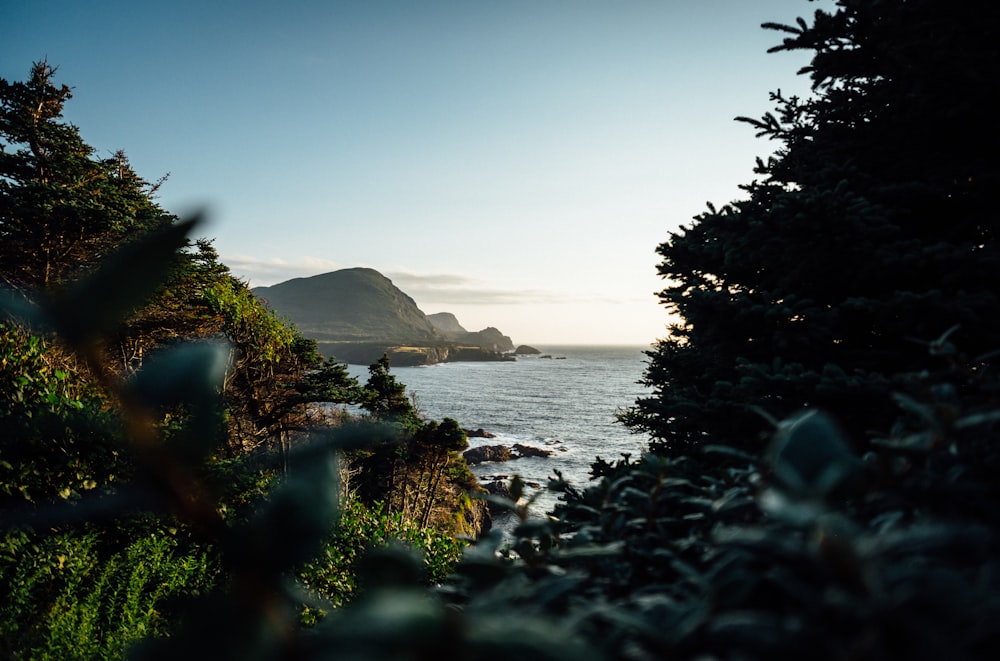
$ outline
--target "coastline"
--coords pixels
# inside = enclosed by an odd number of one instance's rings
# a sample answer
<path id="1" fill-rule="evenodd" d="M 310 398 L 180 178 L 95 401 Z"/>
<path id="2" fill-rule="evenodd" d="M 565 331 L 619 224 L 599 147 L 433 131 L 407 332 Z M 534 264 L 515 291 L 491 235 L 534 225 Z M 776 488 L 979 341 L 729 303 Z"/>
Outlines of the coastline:
<path id="1" fill-rule="evenodd" d="M 392 365 L 396 367 L 409 367 L 451 362 L 507 362 L 516 360 L 512 352 L 497 352 L 477 346 L 446 342 L 428 345 L 402 344 L 376 341 L 358 342 L 317 341 L 318 349 L 326 358 L 332 358 L 350 365 L 369 365 L 380 359 L 383 354 L 388 354 Z"/>

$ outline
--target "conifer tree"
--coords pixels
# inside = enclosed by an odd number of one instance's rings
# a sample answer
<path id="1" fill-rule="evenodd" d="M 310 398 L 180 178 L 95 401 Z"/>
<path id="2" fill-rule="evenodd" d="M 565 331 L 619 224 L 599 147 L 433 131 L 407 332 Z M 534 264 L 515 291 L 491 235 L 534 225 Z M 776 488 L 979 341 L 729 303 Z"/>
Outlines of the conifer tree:
<path id="1" fill-rule="evenodd" d="M 93 148 L 82 140 L 78 128 L 62 120 L 63 106 L 72 96 L 70 87 L 54 83 L 56 68 L 43 61 L 33 64 L 28 79 L 23 82 L 0 79 L 0 278 L 9 286 L 35 290 L 49 290 L 71 280 L 90 267 L 121 242 L 139 233 L 167 225 L 174 219 L 150 198 L 157 185 L 141 180 L 122 151 L 98 159 Z"/>
<path id="2" fill-rule="evenodd" d="M 747 198 L 704 212 L 661 244 L 659 272 L 668 282 L 659 299 L 678 319 L 652 352 L 645 379 L 655 392 L 621 417 L 628 425 L 651 435 L 653 449 L 671 454 L 702 443 L 750 444 L 766 422 L 753 409 L 780 418 L 808 406 L 831 410 L 857 439 L 891 419 L 892 375 L 926 365 L 929 342 L 937 352 L 954 350 L 968 359 L 1000 348 L 1000 258 L 996 234 L 999 134 L 992 98 L 1000 78 L 999 7 L 986 1 L 910 0 L 839 0 L 834 12 L 816 11 L 811 24 L 800 18 L 795 25 L 763 24 L 787 35 L 772 51 L 812 50 L 811 64 L 799 72 L 811 77 L 812 93 L 807 99 L 773 93 L 776 110 L 759 119 L 740 118 L 780 145 L 772 157 L 756 162 L 758 179 L 742 187 Z"/>
<path id="3" fill-rule="evenodd" d="M 404 431 L 412 432 L 420 426 L 419 417 L 415 408 L 407 395 L 405 384 L 399 383 L 390 371 L 390 360 L 388 354 L 384 355 L 369 367 L 369 378 L 364 387 L 368 394 L 361 405 L 374 419 L 399 425 Z"/>

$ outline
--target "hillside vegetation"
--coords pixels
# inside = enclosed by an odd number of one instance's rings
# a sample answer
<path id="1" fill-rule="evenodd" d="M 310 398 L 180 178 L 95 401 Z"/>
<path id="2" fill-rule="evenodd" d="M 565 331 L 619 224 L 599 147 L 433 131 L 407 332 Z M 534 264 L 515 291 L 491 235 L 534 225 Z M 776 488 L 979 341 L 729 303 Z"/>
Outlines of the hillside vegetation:
<path id="1" fill-rule="evenodd" d="M 426 316 L 411 298 L 380 273 L 371 268 L 350 268 L 304 278 L 297 278 L 267 287 L 257 287 L 252 290 L 268 307 L 290 320 L 303 335 L 317 341 L 319 350 L 329 357 L 356 364 L 371 364 L 385 352 L 399 365 L 427 364 L 452 360 L 502 360 L 509 357 L 499 355 L 513 350 L 512 341 L 493 327 L 476 332 L 466 331 L 451 313 Z"/>
<path id="2" fill-rule="evenodd" d="M 405 343 L 432 342 L 441 339 L 434 327 L 412 299 L 400 290 L 387 278 L 372 268 L 350 268 L 305 278 L 298 278 L 267 287 L 256 287 L 252 291 L 272 308 L 293 321 L 299 330 L 318 340 L 333 341 L 367 341 Z"/>
<path id="3" fill-rule="evenodd" d="M 774 113 L 743 120 L 778 146 L 737 201 L 704 212 L 658 247 L 666 287 L 659 297 L 678 320 L 651 353 L 645 380 L 654 390 L 621 419 L 650 440 L 646 453 L 594 459 L 591 485 L 566 484 L 557 471 L 550 484 L 563 498 L 548 516 L 533 516 L 519 479 L 490 501 L 518 521 L 508 536 L 489 530 L 460 553 L 451 538 L 420 530 L 441 481 L 466 479 L 453 455 L 465 440 L 456 420 L 420 420 L 383 359 L 373 364 L 361 393 L 336 366 L 313 360 L 309 343 L 270 316 L 186 235 L 191 227 L 152 208 L 114 220 L 138 190 L 115 179 L 125 161 L 97 161 L 56 118 L 69 89 L 54 87 L 48 65 L 37 64 L 27 85 L 1 81 L 6 142 L 29 147 L 3 153 L 2 233 L 35 258 L 17 267 L 5 246 L 2 353 L 2 521 L 0 651 L 8 658 L 442 659 L 852 659 L 993 659 L 1000 644 L 1000 331 L 995 193 L 1000 175 L 992 97 L 1000 72 L 996 35 L 1000 5 L 982 0 L 841 0 L 794 25 L 764 25 L 784 36 L 777 48 L 811 51 L 809 99 L 773 94 Z M 94 199 L 72 187 L 79 208 L 50 204 L 47 227 L 69 227 L 66 237 L 44 233 L 32 221 L 55 169 L 30 148 L 31 126 L 51 127 L 69 181 L 95 182 Z M 162 361 L 145 349 L 129 354 L 142 365 L 117 365 L 121 338 L 165 338 L 164 315 L 202 311 L 187 326 L 230 343 L 160 341 Z M 372 420 L 366 425 L 308 424 L 309 402 L 358 401 Z M 255 472 L 245 451 L 253 438 L 268 439 L 280 469 Z M 342 487 L 359 475 L 365 482 L 352 500 Z M 127 200 L 93 201 L 124 188 Z M 293 421 L 310 436 L 292 443 Z M 346 460 L 362 473 L 339 470 Z"/>

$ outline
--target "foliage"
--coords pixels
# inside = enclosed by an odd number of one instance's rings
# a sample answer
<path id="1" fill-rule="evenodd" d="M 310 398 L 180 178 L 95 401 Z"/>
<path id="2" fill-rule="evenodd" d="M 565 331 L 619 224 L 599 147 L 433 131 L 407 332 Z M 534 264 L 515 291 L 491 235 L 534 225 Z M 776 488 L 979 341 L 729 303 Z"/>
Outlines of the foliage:
<path id="1" fill-rule="evenodd" d="M 467 437 L 456 420 L 446 418 L 440 422 L 424 420 L 406 392 L 406 386 L 396 380 L 390 369 L 390 357 L 384 355 L 369 367 L 370 377 L 361 389 L 359 401 L 371 420 L 384 424 L 379 433 L 373 433 L 369 444 L 348 456 L 354 477 L 351 486 L 361 500 L 370 506 L 380 502 L 389 513 L 398 513 L 424 527 L 432 525 L 444 530 L 463 533 L 475 532 L 479 525 L 475 509 L 463 494 L 476 486 L 475 480 L 468 481 L 469 469 L 464 459 L 459 453 L 467 447 Z"/>
<path id="2" fill-rule="evenodd" d="M 223 332 L 224 327 L 222 314 L 212 303 L 209 292 L 231 276 L 227 267 L 219 262 L 218 254 L 209 240 L 199 239 L 178 252 L 171 263 L 165 280 L 146 304 L 131 314 L 108 339 L 108 350 L 104 360 L 117 372 L 127 375 L 141 368 L 145 355 L 157 347 L 177 342 L 181 338 L 209 337 Z"/>
<path id="3" fill-rule="evenodd" d="M 72 361 L 41 339 L 17 327 L 0 324 L 0 429 L 0 502 L 7 507 L 55 499 L 76 499 L 83 493 L 105 487 L 130 469 L 118 454 L 115 437 L 118 432 L 118 424 L 113 414 L 102 409 L 100 393 L 74 377 Z"/>
<path id="4" fill-rule="evenodd" d="M 195 598 L 213 586 L 215 569 L 207 551 L 192 548 L 169 530 L 141 526 L 146 534 L 133 538 L 121 549 L 108 549 L 97 532 L 68 532 L 54 535 L 9 533 L 0 540 L 0 585 L 5 598 L 0 607 L 0 654 L 9 659 L 122 659 L 129 644 L 150 636 L 167 634 L 176 614 L 168 611 L 178 608 L 182 598 Z"/>
<path id="5" fill-rule="evenodd" d="M 357 547 L 331 542 L 327 534 L 339 517 L 341 534 L 357 542 L 356 529 L 376 540 L 404 520 L 353 506 L 341 513 L 332 449 L 356 446 L 346 429 L 327 429 L 290 452 L 290 472 L 251 515 L 222 525 L 208 514 L 198 479 L 175 481 L 211 450 L 173 444 L 149 468 L 160 478 L 143 486 L 161 491 L 199 535 L 214 541 L 224 581 L 186 610 L 185 625 L 131 650 L 132 658 L 156 659 L 186 655 L 249 658 L 327 658 L 333 651 L 357 658 L 411 657 L 502 658 L 513 655 L 550 659 L 697 657 L 735 658 L 984 658 L 998 643 L 992 623 L 1000 615 L 996 470 L 1000 468 L 995 395 L 1000 382 L 988 359 L 968 363 L 955 348 L 939 342 L 928 360 L 893 378 L 902 385 L 898 420 L 863 458 L 831 417 L 812 411 L 780 424 L 768 451 L 759 457 L 730 447 L 706 446 L 689 455 L 598 463 L 601 483 L 583 491 L 558 480 L 549 486 L 565 493 L 555 518 L 531 519 L 517 480 L 511 486 L 512 500 L 492 498 L 519 518 L 506 548 L 499 533 L 486 536 L 470 549 L 438 590 L 426 590 L 426 566 L 407 551 L 389 545 L 358 558 Z M 212 350 L 178 346 L 174 361 L 149 361 L 144 376 L 121 385 L 146 405 L 182 399 L 201 400 L 221 383 Z M 56 628 L 56 642 L 90 626 L 79 611 L 70 608 L 71 628 Z M 425 536 L 424 548 L 437 546 L 446 562 L 455 550 L 442 538 Z M 323 620 L 301 627 L 303 604 Z M 317 592 L 333 599 L 354 596 L 350 603 L 334 609 Z M 149 448 L 130 446 L 141 462 Z M 186 423 L 196 428 L 204 419 L 195 414 Z M 455 447 L 461 435 L 447 434 Z"/>
<path id="6" fill-rule="evenodd" d="M 0 264 L 3 279 L 16 288 L 0 291 L 4 325 L 0 329 L 3 377 L 2 518 L 10 563 L 4 567 L 13 601 L 5 615 L 12 628 L 3 637 L 12 655 L 117 656 L 127 638 L 167 632 L 168 622 L 156 614 L 168 592 L 188 588 L 164 574 L 158 588 L 149 592 L 138 577 L 163 559 L 163 572 L 179 571 L 188 561 L 145 546 L 143 525 L 116 536 L 105 528 L 73 533 L 85 521 L 105 522 L 138 511 L 151 511 L 160 522 L 179 517 L 179 529 L 223 551 L 231 590 L 280 587 L 300 564 L 323 547 L 318 537 L 327 533 L 336 517 L 337 472 L 329 460 L 339 441 L 319 442 L 320 450 L 292 447 L 292 433 L 304 427 L 315 402 L 359 402 L 366 394 L 338 363 L 322 360 L 315 346 L 267 309 L 221 264 L 209 241 L 186 238 L 195 223 L 176 223 L 151 201 L 152 188 L 128 171 L 124 155 L 116 155 L 119 193 L 136 204 L 126 209 L 113 206 L 107 191 L 86 188 L 69 197 L 66 188 L 98 180 L 109 163 L 95 160 L 75 128 L 59 122 L 68 90 L 51 85 L 52 68 L 44 63 L 34 66 L 29 84 L 3 82 L 4 130 L 29 127 L 28 146 L 11 155 L 6 149 L 21 143 L 22 133 L 5 133 L 4 164 L 18 171 L 2 181 L 4 247 L 35 254 L 60 245 L 59 259 L 21 265 L 12 256 Z M 420 543 L 436 578 L 458 546 L 402 518 L 376 515 L 376 527 Z M 32 569 L 47 544 L 63 544 L 84 560 L 64 584 Z M 303 481 L 277 479 L 289 470 L 307 473 Z M 25 119 L 36 99 L 45 116 Z M 289 503 L 315 517 L 288 516 Z M 124 595 L 116 585 L 123 583 L 145 592 Z M 101 217 L 93 203 L 101 197 L 109 206 Z M 265 495 L 265 507 L 251 508 L 250 501 Z M 449 440 L 458 426 L 454 422 L 442 435 Z M 17 290 L 38 289 L 31 300 Z M 27 199 L 44 202 L 27 210 Z M 61 233 L 79 233 L 82 243 Z M 273 438 L 282 452 L 275 461 Z M 147 554 L 146 569 L 136 559 Z"/>
<path id="7" fill-rule="evenodd" d="M 317 367 L 306 372 L 300 385 L 300 395 L 301 401 L 311 403 L 319 403 L 323 402 L 349 404 L 358 404 L 365 398 L 366 394 L 364 390 L 353 377 L 349 375 L 347 365 L 330 358 L 321 362 L 309 361 Z M 310 346 L 314 351 L 316 346 L 313 341 Z"/>
<path id="8" fill-rule="evenodd" d="M 1000 542 L 1000 493 L 996 483 L 1000 415 L 994 395 L 1000 382 L 993 364 L 961 362 L 953 355 L 936 356 L 897 377 L 906 387 L 897 394 L 898 416 L 884 437 L 873 440 L 861 457 L 851 449 L 856 444 L 832 417 L 811 409 L 779 423 L 759 457 L 731 447 L 706 445 L 696 451 L 666 458 L 648 453 L 638 461 L 596 462 L 594 471 L 603 475 L 598 485 L 581 491 L 558 480 L 550 486 L 565 493 L 554 520 L 521 523 L 512 544 L 524 561 L 528 582 L 510 595 L 519 612 L 563 613 L 579 632 L 612 658 L 714 658 L 727 659 L 814 658 L 821 659 L 988 658 L 1000 640 L 993 624 L 1000 613 L 997 549 Z M 484 589 L 511 591 L 511 569 L 490 555 L 467 553 L 454 582 L 455 598 L 475 601 Z"/>
<path id="9" fill-rule="evenodd" d="M 786 33 L 784 42 L 772 50 L 812 50 L 812 63 L 802 71 L 812 78 L 813 94 L 805 99 L 773 93 L 776 110 L 760 119 L 743 119 L 780 146 L 774 155 L 756 166 L 761 179 L 744 186 L 747 198 L 706 212 L 659 246 L 661 275 L 669 281 L 659 299 L 678 319 L 652 353 L 645 380 L 655 392 L 622 417 L 631 427 L 651 433 L 656 452 L 671 453 L 704 443 L 724 443 L 757 450 L 768 416 L 781 418 L 809 406 L 833 412 L 857 439 L 892 414 L 893 377 L 919 360 L 926 342 L 959 325 L 953 337 L 971 357 L 995 350 L 1000 331 L 996 283 L 1000 281 L 1000 260 L 994 227 L 998 140 L 988 82 L 1000 74 L 993 26 L 1000 17 L 994 3 L 933 0 L 869 3 L 843 0 L 834 13 L 818 10 L 811 24 L 763 26 Z"/>
<path id="10" fill-rule="evenodd" d="M 485 514 L 482 504 L 469 499 L 467 494 L 481 489 L 461 453 L 468 445 L 466 434 L 457 421 L 448 417 L 441 421 L 423 420 L 406 393 L 406 387 L 391 374 L 389 356 L 385 355 L 369 367 L 370 377 L 362 389 L 361 405 L 373 419 L 387 425 L 387 433 L 373 434 L 371 443 L 348 456 L 356 478 L 352 484 L 362 502 L 369 504 L 383 503 L 389 513 L 398 513 L 422 527 L 432 527 L 457 534 L 476 535 L 482 527 Z"/>
<path id="11" fill-rule="evenodd" d="M 336 529 L 318 558 L 307 563 L 300 574 L 306 587 L 336 608 L 354 599 L 359 590 L 356 574 L 359 562 L 375 549 L 388 547 L 393 541 L 404 543 L 419 553 L 423 562 L 422 580 L 428 584 L 440 583 L 451 571 L 460 558 L 464 544 L 453 537 L 418 525 L 400 512 L 391 515 L 380 502 L 368 507 L 354 498 L 344 503 Z"/>
<path id="12" fill-rule="evenodd" d="M 255 514 L 254 525 L 238 522 L 231 532 L 221 517 L 215 501 L 201 480 L 202 466 L 222 440 L 218 433 L 220 394 L 226 372 L 228 349 L 217 343 L 200 342 L 177 346 L 161 352 L 128 380 L 107 380 L 107 387 L 128 422 L 125 444 L 119 448 L 137 468 L 131 479 L 105 494 L 88 494 L 75 503 L 55 503 L 29 509 L 4 509 L 3 518 L 7 533 L 5 545 L 16 539 L 18 525 L 42 530 L 75 525 L 90 519 L 125 515 L 140 507 L 162 517 L 172 512 L 200 538 L 219 545 L 246 575 L 246 581 L 257 585 L 257 571 L 275 579 L 282 570 L 309 557 L 319 546 L 303 542 L 301 529 L 285 511 L 289 499 L 280 492 Z M 41 298 L 33 304 L 16 305 L 14 297 L 8 300 L 6 313 L 13 311 L 39 332 L 52 328 L 65 331 L 64 338 L 85 364 L 100 368 L 102 352 L 92 339 L 143 298 L 152 294 L 183 243 L 191 224 L 181 224 L 117 250 L 98 270 L 74 284 L 78 297 L 71 306 L 62 299 Z M 304 518 L 308 533 L 324 534 L 331 526 L 336 507 L 337 490 L 322 488 L 329 483 L 321 479 L 314 481 L 320 491 L 307 490 L 309 516 Z M 94 599 L 107 599 L 112 595 L 102 582 L 126 572 L 134 584 L 135 557 L 123 564 L 112 557 L 94 584 L 77 581 L 66 585 L 64 599 L 77 598 L 85 588 Z M 53 625 L 82 632 L 86 617 L 97 618 L 92 602 L 84 613 L 70 608 L 66 619 L 53 618 Z M 180 428 L 165 436 L 156 412 L 179 406 L 186 414 Z M 305 472 L 322 477 L 335 474 L 323 460 L 311 462 Z M 12 587 L 36 589 L 42 579 L 31 574 Z M 56 649 L 70 632 L 60 629 L 46 644 Z M 248 558 L 254 559 L 263 549 L 271 554 L 267 562 L 242 563 Z M 30 615 L 31 608 L 23 602 L 12 615 Z M 128 282 L 130 286 L 107 288 L 106 282 Z M 126 603 L 128 609 L 148 603 L 133 600 Z M 282 493 L 303 494 L 292 486 Z"/>
<path id="13" fill-rule="evenodd" d="M 66 310 L 82 299 L 98 306 L 104 299 L 84 297 L 76 284 L 111 252 L 151 233 L 179 224 L 155 202 L 154 195 L 162 181 L 151 185 L 135 174 L 123 152 L 101 160 L 82 139 L 77 128 L 62 121 L 64 104 L 71 99 L 70 87 L 54 84 L 56 69 L 44 61 L 33 64 L 27 82 L 0 81 L 0 278 L 12 291 L 31 291 L 62 302 L 52 310 Z M 230 440 L 225 449 L 232 455 L 265 443 L 287 446 L 289 429 L 302 425 L 310 397 L 357 396 L 346 375 L 323 363 L 312 342 L 306 339 L 256 299 L 245 284 L 231 275 L 208 240 L 189 241 L 184 231 L 181 250 L 167 249 L 170 258 L 162 260 L 154 291 L 138 307 L 97 313 L 110 326 L 89 329 L 102 337 L 101 356 L 94 356 L 95 370 L 70 370 L 79 378 L 99 381 L 104 371 L 127 375 L 140 369 L 148 355 L 183 339 L 210 338 L 225 334 L 233 346 L 234 367 L 226 384 Z M 104 282 L 91 278 L 94 289 L 131 287 L 131 282 Z M 53 319 L 65 337 L 76 331 Z M 78 310 L 63 317 L 75 319 L 84 313 Z"/>
<path id="14" fill-rule="evenodd" d="M 241 446 L 233 451 L 252 448 L 282 432 L 291 404 L 288 399 L 289 381 L 295 379 L 305 368 L 313 366 L 300 364 L 297 359 L 297 334 L 260 303 L 244 284 L 228 276 L 213 283 L 204 293 L 210 309 L 220 317 L 221 329 L 233 345 L 233 369 L 225 386 L 231 394 L 229 401 L 231 428 L 230 439 Z"/>
<path id="15" fill-rule="evenodd" d="M 115 246 L 133 235 L 163 226 L 171 220 L 149 197 L 156 188 L 138 177 L 122 152 L 105 159 L 94 159 L 94 150 L 83 142 L 76 127 L 59 122 L 65 102 L 72 97 L 69 87 L 52 82 L 56 69 L 43 60 L 33 65 L 27 82 L 9 82 L 0 78 L 0 273 L 9 286 L 45 290 L 70 280 L 94 265 Z"/>
<path id="16" fill-rule="evenodd" d="M 405 385 L 397 381 L 390 371 L 390 359 L 386 353 L 369 367 L 369 378 L 364 386 L 367 396 L 361 405 L 374 419 L 399 425 L 404 431 L 411 431 L 419 426 L 419 415 L 407 395 Z"/>
<path id="17" fill-rule="evenodd" d="M 331 450 L 358 442 L 336 429 L 325 430 L 310 444 L 297 445 L 290 454 L 289 473 L 250 516 L 226 524 L 220 520 L 209 495 L 200 486 L 196 467 L 210 455 L 213 440 L 211 411 L 197 403 L 219 401 L 210 394 L 222 384 L 216 348 L 198 344 L 173 348 L 170 360 L 148 360 L 136 378 L 118 384 L 126 413 L 137 418 L 128 450 L 147 471 L 136 474 L 135 487 L 154 491 L 176 511 L 197 536 L 209 540 L 218 551 L 223 575 L 218 588 L 187 611 L 186 624 L 164 639 L 150 640 L 130 653 L 136 658 L 159 658 L 180 653 L 245 658 L 285 657 L 292 648 L 308 655 L 325 655 L 332 645 L 344 645 L 358 653 L 371 646 L 380 649 L 430 651 L 451 640 L 450 616 L 441 600 L 416 590 L 426 579 L 407 551 L 396 548 L 368 557 L 359 570 L 364 592 L 351 609 L 335 611 L 308 632 L 298 630 L 298 611 L 303 603 L 317 610 L 325 605 L 295 586 L 295 574 L 324 553 L 327 535 L 339 515 L 336 464 Z M 344 521 L 373 539 L 390 532 L 414 539 L 426 550 L 432 579 L 440 578 L 459 548 L 443 536 L 421 531 L 400 516 L 391 517 L 357 508 Z M 192 413 L 184 425 L 190 428 L 174 442 L 156 446 L 148 435 L 157 432 L 142 410 L 185 401 Z M 462 645 L 479 654 L 496 647 L 495 629 L 480 618 Z M 456 422 L 443 423 L 444 450 L 455 447 L 463 440 Z M 529 649 L 543 642 L 539 631 L 527 644 L 520 637 L 495 649 Z M 60 508 L 49 513 L 49 520 L 65 517 L 73 521 L 80 512 Z M 85 645 L 59 629 L 76 653 L 87 651 Z M 68 617 L 81 624 L 72 630 L 85 632 L 88 625 L 75 610 Z M 332 585 L 333 597 L 343 593 L 344 585 Z M 351 552 L 339 544 L 333 548 L 344 556 Z M 95 599 L 108 594 L 103 587 L 94 591 Z M 354 532 L 342 528 L 351 540 L 358 541 Z M 578 647 L 570 644 L 565 651 L 573 654 Z"/>

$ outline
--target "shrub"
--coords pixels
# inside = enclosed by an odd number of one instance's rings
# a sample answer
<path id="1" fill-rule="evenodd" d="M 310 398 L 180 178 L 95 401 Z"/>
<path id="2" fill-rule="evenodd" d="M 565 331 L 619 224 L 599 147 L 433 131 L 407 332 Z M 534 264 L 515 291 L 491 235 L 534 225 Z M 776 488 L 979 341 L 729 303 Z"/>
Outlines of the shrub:
<path id="1" fill-rule="evenodd" d="M 343 504 L 335 533 L 329 538 L 319 556 L 306 564 L 299 574 L 307 587 L 333 606 L 340 606 L 350 601 L 362 587 L 357 584 L 357 565 L 371 550 L 388 546 L 395 542 L 405 544 L 415 550 L 422 560 L 422 579 L 428 585 L 440 582 L 450 573 L 461 556 L 464 543 L 450 536 L 420 526 L 408 519 L 400 512 L 388 514 L 380 502 L 368 507 L 354 498 Z"/>
<path id="2" fill-rule="evenodd" d="M 188 545 L 166 529 L 140 526 L 147 534 L 134 538 L 121 548 L 105 548 L 97 531 L 45 535 L 11 532 L 0 539 L 0 589 L 6 597 L 0 605 L 0 645 L 5 659 L 121 659 L 130 643 L 151 636 L 165 636 L 176 623 L 174 608 L 181 599 L 197 597 L 213 586 L 217 570 L 208 551 Z"/>

